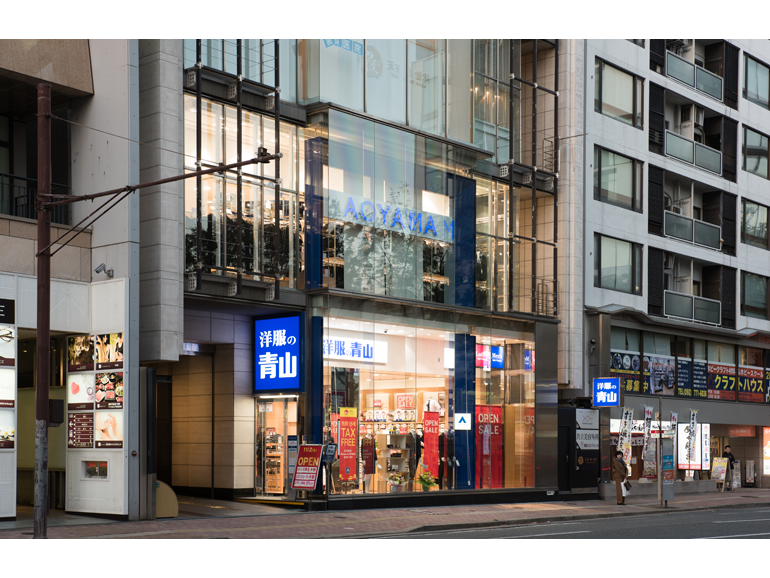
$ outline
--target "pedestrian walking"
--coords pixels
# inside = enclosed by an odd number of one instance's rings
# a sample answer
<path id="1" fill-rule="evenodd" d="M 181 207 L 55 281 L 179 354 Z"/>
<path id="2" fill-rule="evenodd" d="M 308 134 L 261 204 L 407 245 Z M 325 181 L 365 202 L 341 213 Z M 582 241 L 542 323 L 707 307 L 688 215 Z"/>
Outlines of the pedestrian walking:
<path id="1" fill-rule="evenodd" d="M 722 457 L 729 459 L 729 473 L 728 477 L 729 487 L 729 491 L 733 491 L 733 474 L 735 458 L 731 451 L 731 446 L 727 445 L 724 450 Z"/>
<path id="2" fill-rule="evenodd" d="M 617 450 L 615 460 L 613 464 L 614 480 L 615 478 L 617 503 L 619 505 L 625 505 L 625 499 L 623 493 L 623 484 L 626 478 L 627 472 L 627 468 L 625 463 L 622 458 L 623 453 Z"/>

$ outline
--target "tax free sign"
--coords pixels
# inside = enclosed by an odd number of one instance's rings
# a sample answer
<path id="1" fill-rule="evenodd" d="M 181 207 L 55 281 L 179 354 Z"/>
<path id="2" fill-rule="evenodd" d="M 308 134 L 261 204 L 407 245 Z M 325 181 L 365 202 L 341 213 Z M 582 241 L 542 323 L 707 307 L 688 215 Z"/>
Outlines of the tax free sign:
<path id="1" fill-rule="evenodd" d="M 254 348 L 255 352 L 254 363 L 254 392 L 298 392 L 302 390 L 302 319 L 301 315 L 294 316 L 266 319 L 257 319 L 254 323 Z"/>

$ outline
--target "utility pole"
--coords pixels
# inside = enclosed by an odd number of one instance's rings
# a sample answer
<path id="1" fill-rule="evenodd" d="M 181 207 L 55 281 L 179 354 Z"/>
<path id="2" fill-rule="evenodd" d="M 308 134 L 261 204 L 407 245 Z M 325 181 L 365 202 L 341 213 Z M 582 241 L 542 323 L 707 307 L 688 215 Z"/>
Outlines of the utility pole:
<path id="1" fill-rule="evenodd" d="M 663 427 L 662 400 L 662 396 L 659 396 L 659 410 L 658 415 L 659 431 L 656 455 L 657 461 L 657 488 L 659 501 L 662 509 L 664 506 L 663 502 L 662 483 L 662 433 Z"/>
<path id="2" fill-rule="evenodd" d="M 35 462 L 34 491 L 34 521 L 33 538 L 47 538 L 48 497 L 48 430 L 49 408 L 50 365 L 50 208 L 44 205 L 49 201 L 51 190 L 51 85 L 42 83 L 37 85 L 37 149 L 38 167 L 36 204 L 37 218 L 38 248 L 42 248 L 37 257 L 37 320 L 36 375 Z"/>

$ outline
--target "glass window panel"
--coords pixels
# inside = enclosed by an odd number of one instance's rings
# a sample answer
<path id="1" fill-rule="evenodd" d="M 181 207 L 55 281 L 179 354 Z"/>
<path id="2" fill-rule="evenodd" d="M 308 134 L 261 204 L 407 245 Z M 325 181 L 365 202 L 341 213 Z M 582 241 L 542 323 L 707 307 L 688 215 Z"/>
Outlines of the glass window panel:
<path id="1" fill-rule="evenodd" d="M 224 239 L 223 196 L 223 183 L 221 178 L 205 174 L 202 178 L 201 209 L 202 241 L 202 251 L 201 260 L 204 265 L 204 271 L 207 266 L 212 267 L 224 267 L 223 257 L 224 251 Z M 216 269 L 211 271 L 211 273 L 217 273 Z"/>
<path id="2" fill-rule="evenodd" d="M 504 162 L 509 159 L 509 134 L 510 130 L 509 125 L 510 110 L 509 99 L 509 86 L 502 83 L 498 83 L 497 112 L 498 137 L 497 142 L 497 156 L 498 162 Z"/>
<path id="3" fill-rule="evenodd" d="M 246 79 L 261 83 L 261 39 L 242 39 L 242 73 Z"/>
<path id="4" fill-rule="evenodd" d="M 463 142 L 472 142 L 471 103 L 472 92 L 471 85 L 472 78 L 471 71 L 471 40 L 454 39 L 447 41 L 448 54 L 447 101 L 447 113 L 448 119 L 447 136 L 452 139 Z"/>
<path id="5" fill-rule="evenodd" d="M 282 39 L 279 41 L 280 51 L 280 77 L 281 99 L 290 102 L 296 102 L 297 98 L 297 39 Z"/>
<path id="6" fill-rule="evenodd" d="M 242 201 L 243 205 L 242 212 L 243 226 L 242 237 L 243 267 L 246 272 L 252 271 L 257 272 L 261 271 L 260 253 L 261 249 L 261 187 L 244 181 L 242 188 Z"/>
<path id="7" fill-rule="evenodd" d="M 476 232 L 490 234 L 490 221 L 492 198 L 491 200 L 492 182 L 485 179 L 476 179 Z"/>
<path id="8" fill-rule="evenodd" d="M 224 39 L 224 71 L 230 74 L 237 74 L 237 39 Z"/>
<path id="9" fill-rule="evenodd" d="M 320 97 L 323 102 L 333 102 L 355 110 L 363 110 L 363 86 L 364 62 L 363 49 L 360 54 L 354 51 L 355 46 L 363 47 L 363 39 L 344 40 L 335 41 L 321 41 L 320 48 Z"/>
<path id="10" fill-rule="evenodd" d="M 744 164 L 745 170 L 749 172 L 763 177 L 768 178 L 768 137 L 745 127 L 745 141 Z"/>
<path id="11" fill-rule="evenodd" d="M 275 39 L 261 39 L 262 61 L 262 82 L 269 86 L 275 86 Z"/>
<path id="12" fill-rule="evenodd" d="M 594 165 L 594 172 L 595 186 L 598 186 L 598 199 L 628 209 L 634 209 L 634 161 L 621 155 L 602 149 L 600 163 Z M 601 175 L 598 174 L 600 166 Z"/>
<path id="13" fill-rule="evenodd" d="M 744 273 L 743 277 L 744 287 L 744 299 L 745 315 L 751 317 L 767 319 L 767 278 L 749 273 Z"/>
<path id="14" fill-rule="evenodd" d="M 764 248 L 768 248 L 768 208 L 749 201 L 745 201 L 744 206 L 744 218 L 743 216 L 745 242 L 750 245 Z"/>
<path id="15" fill-rule="evenodd" d="M 604 64 L 602 68 L 602 83 L 601 92 L 602 98 L 601 107 L 602 113 L 606 115 L 631 125 L 634 125 L 634 77 L 611 66 Z"/>
<path id="16" fill-rule="evenodd" d="M 604 288 L 613 289 L 630 293 L 632 290 L 632 259 L 631 244 L 602 236 L 601 257 L 601 286 Z"/>
<path id="17" fill-rule="evenodd" d="M 474 75 L 475 82 L 474 89 L 474 144 L 478 147 L 491 152 L 495 152 L 496 126 L 496 115 L 495 111 L 496 91 L 496 83 L 478 73 Z"/>
<path id="18" fill-rule="evenodd" d="M 202 151 L 202 160 L 204 163 L 215 164 L 223 162 L 223 145 L 222 141 L 223 123 L 223 107 L 212 102 L 203 100 L 202 103 L 201 113 Z M 193 144 L 192 151 L 196 151 L 195 144 L 195 115 L 193 115 Z"/>
<path id="19" fill-rule="evenodd" d="M 695 68 L 693 64 L 682 59 L 667 51 L 667 74 L 672 77 L 690 86 L 695 86 Z"/>
<path id="20" fill-rule="evenodd" d="M 720 152 L 709 147 L 696 143 L 695 146 L 695 165 L 718 174 L 721 173 L 721 156 Z"/>
<path id="21" fill-rule="evenodd" d="M 495 68 L 494 64 L 495 56 L 495 46 L 497 41 L 493 39 L 476 39 L 474 42 L 474 71 L 481 74 L 491 77 L 495 77 Z"/>
<path id="22" fill-rule="evenodd" d="M 401 39 L 393 40 L 367 40 L 366 47 L 366 102 L 367 112 L 373 115 L 400 123 L 406 124 L 406 81 L 407 77 L 406 56 L 406 40 Z"/>
<path id="23" fill-rule="evenodd" d="M 184 165 L 191 168 L 195 167 L 196 157 L 196 101 L 195 97 L 185 94 L 184 99 L 184 150 L 185 154 L 184 159 Z"/>
<path id="24" fill-rule="evenodd" d="M 11 140 L 11 134 L 10 130 L 11 126 L 10 119 L 5 116 L 0 116 L 0 142 L 4 142 L 9 143 Z"/>
<path id="25" fill-rule="evenodd" d="M 770 69 L 747 56 L 745 59 L 745 94 L 746 98 L 765 107 L 770 106 Z"/>
<path id="26" fill-rule="evenodd" d="M 196 64 L 196 57 L 197 53 L 196 44 L 196 39 L 186 39 L 183 41 L 184 63 L 184 68 L 186 69 L 191 67 Z"/>
<path id="27" fill-rule="evenodd" d="M 700 68 L 696 68 L 696 88 L 717 99 L 722 100 L 722 80 L 719 76 L 712 74 L 704 69 Z"/>
<path id="28" fill-rule="evenodd" d="M 666 154 L 674 157 L 689 163 L 694 163 L 694 142 L 667 131 L 666 134 Z"/>
<path id="29" fill-rule="evenodd" d="M 225 164 L 230 164 L 238 162 L 237 155 L 237 134 L 238 130 L 237 119 L 237 112 L 236 108 L 229 106 L 225 106 L 225 124 L 224 128 L 225 142 Z"/>
<path id="30" fill-rule="evenodd" d="M 444 106 L 444 39 L 410 39 L 408 43 L 409 99 L 409 125 L 427 132 L 437 134 L 444 134 Z"/>
<path id="31" fill-rule="evenodd" d="M 285 123 L 281 123 L 281 137 L 280 148 L 283 156 L 280 160 L 280 176 L 283 182 L 282 188 L 296 191 L 296 127 Z M 271 119 L 265 119 L 264 126 L 264 138 L 265 146 L 271 154 L 275 152 L 275 120 Z M 270 177 L 275 177 L 275 160 L 263 165 L 264 175 Z"/>
<path id="32" fill-rule="evenodd" d="M 223 62 L 223 43 L 222 39 L 202 39 L 202 46 L 201 55 L 202 65 L 219 70 L 222 70 Z"/>

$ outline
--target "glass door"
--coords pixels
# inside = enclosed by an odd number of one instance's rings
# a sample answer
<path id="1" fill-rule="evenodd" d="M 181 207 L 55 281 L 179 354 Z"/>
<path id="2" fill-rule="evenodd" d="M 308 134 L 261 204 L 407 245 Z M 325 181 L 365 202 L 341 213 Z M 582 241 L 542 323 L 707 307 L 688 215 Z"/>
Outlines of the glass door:
<path id="1" fill-rule="evenodd" d="M 255 443 L 255 495 L 285 495 L 290 486 L 291 476 L 298 448 L 297 427 L 297 409 L 298 403 L 296 398 L 259 398 L 257 402 L 256 436 Z"/>

